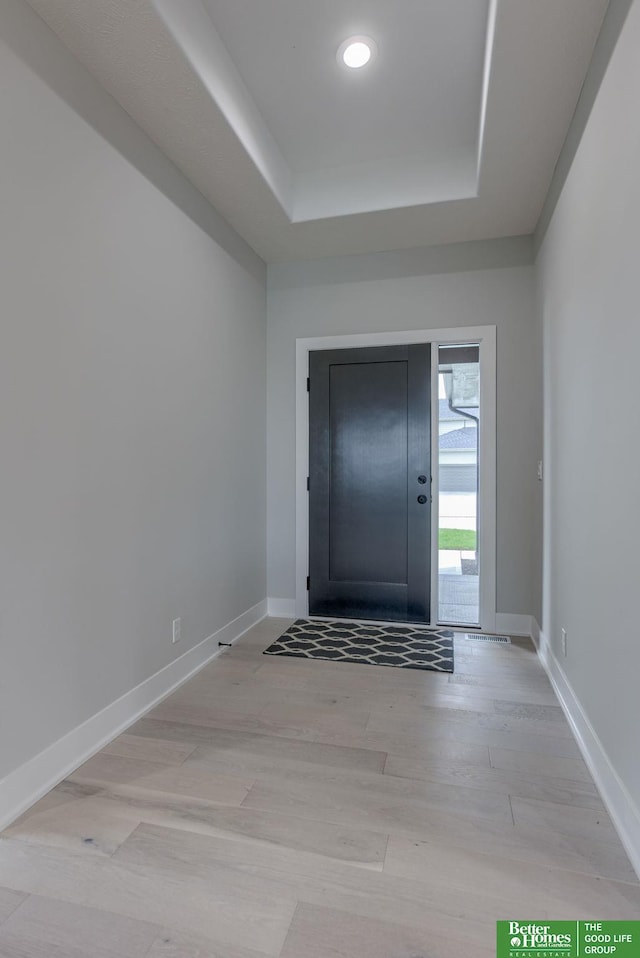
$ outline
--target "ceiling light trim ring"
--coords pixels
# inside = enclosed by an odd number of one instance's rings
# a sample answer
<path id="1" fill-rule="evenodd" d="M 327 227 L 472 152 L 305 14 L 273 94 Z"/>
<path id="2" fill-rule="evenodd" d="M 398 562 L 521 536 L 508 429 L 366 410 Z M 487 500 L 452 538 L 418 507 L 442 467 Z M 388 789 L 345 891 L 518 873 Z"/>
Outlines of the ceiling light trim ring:
<path id="1" fill-rule="evenodd" d="M 378 50 L 376 42 L 369 36 L 365 35 L 354 35 L 345 39 L 338 48 L 336 56 L 340 66 L 350 71 L 354 70 L 358 70 L 372 63 L 376 58 Z"/>

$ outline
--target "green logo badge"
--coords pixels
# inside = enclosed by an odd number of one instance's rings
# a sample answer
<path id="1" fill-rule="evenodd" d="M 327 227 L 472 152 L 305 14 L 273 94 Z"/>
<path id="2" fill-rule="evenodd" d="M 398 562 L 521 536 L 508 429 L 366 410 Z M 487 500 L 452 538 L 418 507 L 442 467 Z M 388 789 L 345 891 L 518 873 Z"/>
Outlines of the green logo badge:
<path id="1" fill-rule="evenodd" d="M 617 958 L 640 958 L 640 921 L 497 921 L 497 958 L 584 958 L 607 955 Z"/>

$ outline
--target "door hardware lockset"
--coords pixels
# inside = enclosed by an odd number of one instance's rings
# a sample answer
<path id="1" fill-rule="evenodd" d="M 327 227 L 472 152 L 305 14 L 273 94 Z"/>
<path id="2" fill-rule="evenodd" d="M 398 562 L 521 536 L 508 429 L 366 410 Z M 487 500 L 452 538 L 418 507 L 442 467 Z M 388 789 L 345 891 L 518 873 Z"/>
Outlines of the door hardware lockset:
<path id="1" fill-rule="evenodd" d="M 427 483 L 427 477 L 424 475 L 419 475 L 417 478 L 418 483 L 423 484 Z"/>
<path id="2" fill-rule="evenodd" d="M 419 495 L 417 498 L 417 502 L 420 504 L 425 504 L 427 501 L 427 496 L 425 495 Z"/>

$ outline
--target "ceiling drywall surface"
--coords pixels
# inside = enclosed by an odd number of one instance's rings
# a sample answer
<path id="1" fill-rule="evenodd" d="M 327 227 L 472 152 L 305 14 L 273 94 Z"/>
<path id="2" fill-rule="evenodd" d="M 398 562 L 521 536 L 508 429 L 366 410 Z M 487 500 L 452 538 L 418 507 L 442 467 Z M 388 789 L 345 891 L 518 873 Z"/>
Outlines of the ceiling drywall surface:
<path id="1" fill-rule="evenodd" d="M 535 227 L 572 116 L 608 0 L 438 0 L 386 2 L 285 0 L 100 0 L 28 0 L 73 52 L 192 182 L 267 262 L 424 246 L 531 233 Z M 337 63 L 336 46 L 348 33 L 374 35 L 379 51 L 374 61 L 355 75 Z"/>
<path id="2" fill-rule="evenodd" d="M 463 149 L 475 153 L 489 0 L 393 0 L 371 0 L 357 12 L 342 0 L 273 0 L 267 4 L 248 0 L 204 0 L 216 28 L 293 172 L 332 168 L 418 154 L 441 156 Z M 355 33 L 373 36 L 379 48 L 375 62 L 358 71 L 338 67 L 335 54 L 342 40 Z"/>

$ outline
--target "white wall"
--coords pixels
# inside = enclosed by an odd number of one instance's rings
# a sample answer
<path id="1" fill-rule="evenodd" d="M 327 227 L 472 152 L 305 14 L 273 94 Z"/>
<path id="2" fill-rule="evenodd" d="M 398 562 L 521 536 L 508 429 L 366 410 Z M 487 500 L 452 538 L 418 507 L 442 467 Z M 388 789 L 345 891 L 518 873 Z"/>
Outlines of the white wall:
<path id="1" fill-rule="evenodd" d="M 626 810 L 635 818 L 637 860 L 640 864 L 640 766 L 638 746 L 640 731 L 640 656 L 638 595 L 640 540 L 640 452 L 633 429 L 625 416 L 638 408 L 640 356 L 640 248 L 637 241 L 640 216 L 640 115 L 636 102 L 640 85 L 640 3 L 632 5 L 538 257 L 538 297 L 544 330 L 545 405 L 545 461 L 544 635 L 595 735 L 592 745 L 604 751 L 600 758 L 612 766 L 611 783 L 621 802 L 625 792 L 631 803 Z M 562 657 L 560 629 L 568 632 L 567 657 Z"/>
<path id="2" fill-rule="evenodd" d="M 538 615 L 539 577 L 534 567 L 541 527 L 540 489 L 535 476 L 541 441 L 538 380 L 533 271 L 530 265 L 531 251 L 526 240 L 507 243 L 465 244 L 461 247 L 339 258 L 334 260 L 270 266 L 268 272 L 268 510 L 268 595 L 275 598 L 295 598 L 295 403 L 294 380 L 296 338 L 351 333 L 483 325 L 497 325 L 497 427 L 498 431 L 497 546 L 497 611 L 522 615 Z"/>
<path id="3" fill-rule="evenodd" d="M 265 597 L 265 279 L 263 266 L 20 0 L 4 0 L 0 14 L 0 305 L 0 645 L 0 778 L 248 608 Z M 182 617 L 182 644 L 171 646 L 171 621 Z"/>

